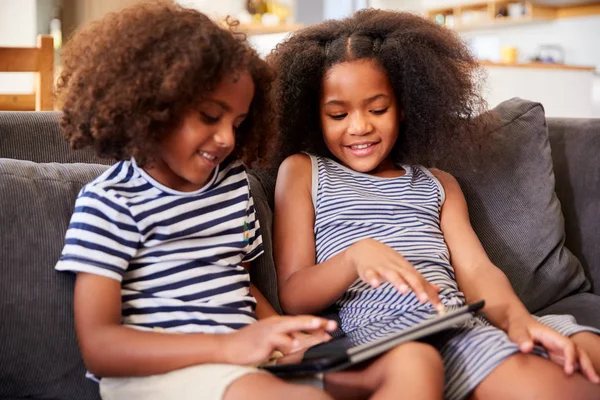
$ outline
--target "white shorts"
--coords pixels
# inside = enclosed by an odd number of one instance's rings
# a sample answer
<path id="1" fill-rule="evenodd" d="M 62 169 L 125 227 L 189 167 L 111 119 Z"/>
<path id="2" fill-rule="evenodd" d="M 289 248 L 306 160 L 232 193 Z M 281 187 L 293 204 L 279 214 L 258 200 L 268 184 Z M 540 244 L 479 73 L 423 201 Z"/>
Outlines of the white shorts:
<path id="1" fill-rule="evenodd" d="M 221 400 L 227 388 L 236 380 L 248 374 L 265 372 L 253 367 L 225 364 L 203 364 L 169 372 L 164 374 L 144 377 L 106 378 L 100 379 L 100 393 L 103 400 L 166 400 L 170 399 L 177 400 Z"/>

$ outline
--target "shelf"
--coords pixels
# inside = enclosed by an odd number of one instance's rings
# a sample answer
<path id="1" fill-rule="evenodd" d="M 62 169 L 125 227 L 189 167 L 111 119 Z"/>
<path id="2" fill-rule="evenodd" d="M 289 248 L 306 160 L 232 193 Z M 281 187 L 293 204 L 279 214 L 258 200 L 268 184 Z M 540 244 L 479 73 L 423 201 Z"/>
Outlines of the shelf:
<path id="1" fill-rule="evenodd" d="M 453 29 L 460 32 L 464 32 L 480 30 L 494 29 L 498 28 L 520 26 L 551 21 L 554 18 L 543 18 L 539 17 L 535 18 L 531 17 L 522 17 L 520 18 L 512 18 L 494 19 L 494 20 L 477 23 L 469 24 L 461 24 L 454 27 Z"/>
<path id="2" fill-rule="evenodd" d="M 584 71 L 588 71 L 593 72 L 596 68 L 592 66 L 582 66 L 553 63 L 532 62 L 528 63 L 505 63 L 486 61 L 480 60 L 479 64 L 483 66 L 496 67 L 509 67 L 518 68 L 541 69 L 568 70 Z"/>
<path id="3" fill-rule="evenodd" d="M 487 1 L 483 0 L 471 3 L 430 9 L 426 11 L 428 18 L 435 21 L 437 16 L 443 15 L 445 21 L 452 21 L 444 26 L 457 31 L 468 31 L 492 29 L 503 27 L 516 26 L 549 21 L 560 18 L 568 18 L 600 14 L 600 3 L 589 0 L 583 4 L 578 3 L 574 5 L 564 4 L 558 7 L 540 3 L 535 0 L 491 0 Z M 524 14 L 520 17 L 507 16 L 499 18 L 497 16 L 502 8 L 507 9 L 509 4 L 522 3 Z"/>

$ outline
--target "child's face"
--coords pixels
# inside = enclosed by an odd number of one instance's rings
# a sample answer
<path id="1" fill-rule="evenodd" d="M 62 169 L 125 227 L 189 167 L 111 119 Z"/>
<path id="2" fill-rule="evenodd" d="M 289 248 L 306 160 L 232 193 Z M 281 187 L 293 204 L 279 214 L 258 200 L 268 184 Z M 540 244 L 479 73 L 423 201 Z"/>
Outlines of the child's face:
<path id="1" fill-rule="evenodd" d="M 173 189 L 181 191 L 192 191 L 200 189 L 207 183 L 215 168 L 233 151 L 235 144 L 235 132 L 247 115 L 254 93 L 254 86 L 253 79 L 246 70 L 226 77 L 196 108 L 189 110 L 178 127 L 161 142 L 158 160 L 147 172 L 161 183 Z"/>
<path id="2" fill-rule="evenodd" d="M 362 60 L 335 64 L 326 74 L 323 81 L 320 108 L 322 130 L 327 147 L 340 162 L 352 169 L 364 173 L 375 172 L 384 165 L 389 164 L 388 157 L 397 139 L 399 127 L 397 101 L 387 74 L 374 60 Z"/>

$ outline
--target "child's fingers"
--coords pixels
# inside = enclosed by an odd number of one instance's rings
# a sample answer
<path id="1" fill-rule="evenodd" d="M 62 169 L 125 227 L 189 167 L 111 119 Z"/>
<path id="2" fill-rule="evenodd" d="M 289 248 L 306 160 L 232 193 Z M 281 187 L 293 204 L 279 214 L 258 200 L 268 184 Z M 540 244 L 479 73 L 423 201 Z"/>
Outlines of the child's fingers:
<path id="1" fill-rule="evenodd" d="M 445 309 L 445 307 L 441 300 L 439 296 L 439 292 L 436 287 L 432 284 L 426 281 L 426 283 L 425 288 L 426 288 L 429 299 L 434 308 L 439 312 L 443 312 Z"/>
<path id="2" fill-rule="evenodd" d="M 411 270 L 407 270 L 403 271 L 402 276 L 403 278 L 413 290 L 416 296 L 420 302 L 424 303 L 430 300 L 432 293 L 437 297 L 437 292 L 433 291 L 433 289 L 429 283 L 413 268 L 415 267 L 411 267 Z M 430 290 L 425 289 L 429 285 Z"/>
<path id="3" fill-rule="evenodd" d="M 515 325 L 509 329 L 509 336 L 511 340 L 519 346 L 519 350 L 524 353 L 528 353 L 532 351 L 534 346 L 534 342 L 532 336 L 524 325 Z"/>
<path id="4" fill-rule="evenodd" d="M 301 331 L 314 331 L 323 330 L 331 332 L 337 330 L 337 322 L 314 316 L 287 316 L 285 317 L 280 317 L 275 326 L 275 331 L 281 333 L 291 333 Z"/>
<path id="5" fill-rule="evenodd" d="M 439 297 L 438 290 L 419 273 L 412 264 L 399 254 L 396 254 L 392 263 L 401 268 L 401 274 L 403 278 L 413 290 L 418 299 L 423 303 L 430 301 L 435 306 L 438 311 L 442 311 L 444 307 Z"/>
<path id="6" fill-rule="evenodd" d="M 543 345 L 547 349 L 556 353 L 562 353 L 564 358 L 564 371 L 567 375 L 571 375 L 575 370 L 577 351 L 575 344 L 570 339 L 549 328 L 539 325 L 542 327 L 535 330 L 534 337 L 533 339 Z"/>
<path id="7" fill-rule="evenodd" d="M 375 271 L 371 269 L 367 269 L 361 277 L 361 281 L 362 280 L 374 288 L 376 288 L 380 286 L 382 280 L 381 279 L 380 275 Z"/>
<path id="8" fill-rule="evenodd" d="M 315 345 L 321 343 L 329 341 L 331 338 L 331 336 L 323 330 L 313 331 L 311 334 L 304 334 L 301 336 L 296 336 L 296 334 L 292 335 L 299 341 L 299 345 L 293 349 L 298 350 L 303 348 L 307 348 Z"/>
<path id="9" fill-rule="evenodd" d="M 404 279 L 398 272 L 388 269 L 387 270 L 383 270 L 380 274 L 400 292 L 400 293 L 405 294 L 409 292 L 409 287 L 407 283 Z"/>
<path id="10" fill-rule="evenodd" d="M 581 348 L 577 348 L 578 357 L 579 361 L 580 368 L 583 374 L 593 383 L 600 384 L 600 378 L 595 370 L 593 365 L 589 357 L 585 351 Z"/>
<path id="11" fill-rule="evenodd" d="M 269 342 L 273 348 L 278 350 L 285 354 L 293 350 L 299 346 L 299 341 L 293 338 L 286 334 L 280 333 L 272 333 L 269 339 Z"/>
<path id="12" fill-rule="evenodd" d="M 576 355 L 576 349 L 574 343 L 568 340 L 564 347 L 564 355 L 565 359 L 564 370 L 567 375 L 571 375 L 575 371 Z"/>

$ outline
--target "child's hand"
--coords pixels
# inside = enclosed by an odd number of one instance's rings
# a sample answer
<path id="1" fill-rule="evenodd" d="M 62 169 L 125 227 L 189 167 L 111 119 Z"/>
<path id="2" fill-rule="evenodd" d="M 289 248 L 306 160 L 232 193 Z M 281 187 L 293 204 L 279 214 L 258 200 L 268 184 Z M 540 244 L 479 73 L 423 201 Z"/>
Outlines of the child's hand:
<path id="1" fill-rule="evenodd" d="M 260 363 L 268 359 L 274 350 L 278 350 L 285 354 L 299 347 L 300 341 L 292 336 L 303 331 L 320 333 L 326 331 L 332 332 L 338 327 L 336 322 L 313 316 L 277 316 L 264 319 L 243 328 L 233 333 L 224 336 L 224 353 L 226 361 L 232 364 L 247 365 Z"/>
<path id="2" fill-rule="evenodd" d="M 384 282 L 389 282 L 401 293 L 406 294 L 411 287 L 417 298 L 423 303 L 429 301 L 439 311 L 444 311 L 444 306 L 438 295 L 439 287 L 429 282 L 398 252 L 384 244 L 372 239 L 364 239 L 350 246 L 346 252 L 350 264 L 354 266 L 361 280 L 376 288 Z"/>
<path id="3" fill-rule="evenodd" d="M 329 341 L 332 337 L 328 333 L 323 330 L 321 331 L 316 331 L 309 334 L 302 332 L 296 332 L 291 335 L 298 344 L 292 348 L 288 353 L 293 353 L 303 349 L 305 349 L 318 344 Z"/>
<path id="4" fill-rule="evenodd" d="M 600 383 L 600 378 L 596 372 L 590 359 L 586 352 L 580 348 L 572 341 L 549 327 L 542 324 L 529 315 L 525 315 L 509 323 L 507 332 L 510 339 L 519 345 L 521 352 L 528 353 L 532 351 L 535 343 L 541 344 L 546 350 L 550 360 L 564 367 L 565 374 L 570 375 L 578 369 L 591 381 L 595 383 Z"/>

